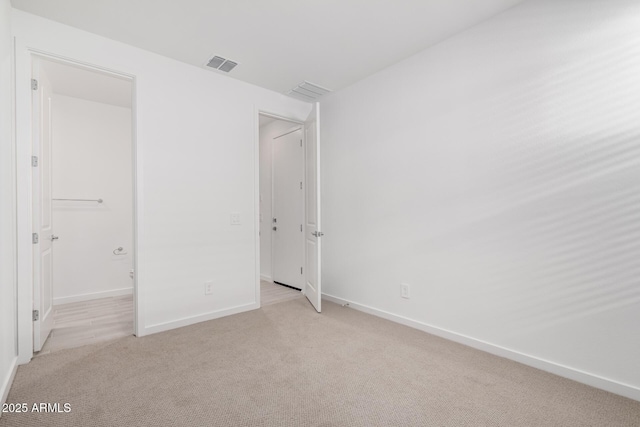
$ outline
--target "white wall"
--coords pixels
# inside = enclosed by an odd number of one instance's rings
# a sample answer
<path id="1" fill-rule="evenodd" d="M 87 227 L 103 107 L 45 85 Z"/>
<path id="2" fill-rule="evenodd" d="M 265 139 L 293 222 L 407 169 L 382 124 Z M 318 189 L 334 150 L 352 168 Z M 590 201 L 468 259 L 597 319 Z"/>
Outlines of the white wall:
<path id="1" fill-rule="evenodd" d="M 52 100 L 53 153 L 52 174 L 53 198 L 72 198 L 103 199 L 103 203 L 68 201 L 53 201 L 53 231 L 60 238 L 54 244 L 54 282 L 53 286 L 54 304 L 59 304 L 130 293 L 134 287 L 128 271 L 132 268 L 133 238 L 131 109 L 123 107 L 55 94 Z M 113 250 L 122 246 L 126 255 L 114 255 Z"/>
<path id="2" fill-rule="evenodd" d="M 272 216 L 272 144 L 273 138 L 282 134 L 293 127 L 293 123 L 281 120 L 275 120 L 260 127 L 260 198 L 261 196 L 260 209 L 261 218 L 260 227 L 260 273 L 262 277 L 268 280 L 272 280 L 272 238 L 271 231 L 273 214 Z"/>
<path id="3" fill-rule="evenodd" d="M 16 341 L 17 337 L 16 322 L 15 241 L 15 198 L 13 126 L 12 51 L 11 23 L 10 21 L 11 9 L 9 0 L 0 0 L 0 404 L 5 401 L 9 386 L 16 364 Z"/>
<path id="4" fill-rule="evenodd" d="M 640 338 L 637 331 L 640 323 L 640 117 L 640 3 L 634 0 L 538 1 L 525 3 L 352 86 L 322 100 L 323 238 L 323 292 L 386 315 L 529 363 L 640 399 Z M 400 283 L 411 284 L 411 299 L 400 298 Z"/>
<path id="5" fill-rule="evenodd" d="M 298 119 L 306 117 L 311 105 L 230 78 L 25 13 L 13 10 L 13 29 L 18 45 L 16 52 L 18 142 L 28 137 L 29 67 L 27 47 L 135 76 L 135 100 L 137 145 L 136 164 L 138 256 L 137 263 L 138 296 L 137 317 L 139 333 L 143 335 L 258 307 L 259 276 L 258 261 L 258 131 L 257 110 L 263 110 Z M 28 277 L 22 277 L 19 285 L 21 302 L 30 300 Z M 19 184 L 19 209 L 25 209 L 24 194 L 28 194 L 25 182 Z M 29 328 L 28 312 L 21 303 L 20 325 Z M 242 225 L 230 226 L 231 212 L 240 212 Z M 204 295 L 204 281 L 214 281 L 214 295 Z M 18 224 L 20 236 L 28 236 L 27 226 Z M 23 146 L 18 155 L 23 161 L 29 158 Z M 22 341 L 21 355 L 29 353 L 26 341 Z M 30 250 L 22 240 L 19 253 Z M 24 257 L 19 269 L 29 270 Z M 21 168 L 19 175 L 29 173 Z"/>

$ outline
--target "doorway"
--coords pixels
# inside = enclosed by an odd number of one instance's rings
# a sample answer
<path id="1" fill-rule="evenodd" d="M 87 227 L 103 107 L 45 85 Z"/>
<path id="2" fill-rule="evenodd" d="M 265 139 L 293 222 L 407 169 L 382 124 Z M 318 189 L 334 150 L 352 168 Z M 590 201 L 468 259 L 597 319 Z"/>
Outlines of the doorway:
<path id="1" fill-rule="evenodd" d="M 263 112 L 258 113 L 259 183 L 258 197 L 259 209 L 259 270 L 260 282 L 258 295 L 262 306 L 298 297 L 302 294 L 310 301 L 316 311 L 321 312 L 320 269 L 320 233 L 319 190 L 319 149 L 318 105 L 314 104 L 307 120 L 302 122 Z"/>
<path id="2" fill-rule="evenodd" d="M 265 140 L 260 143 L 267 145 L 263 151 L 270 151 L 271 175 L 261 187 L 261 195 L 264 187 L 271 186 L 271 197 L 263 197 L 264 210 L 263 217 L 264 233 L 270 234 L 271 246 L 271 278 L 274 283 L 300 290 L 304 287 L 303 269 L 304 255 L 303 225 L 304 219 L 304 191 L 303 187 L 304 165 L 304 156 L 302 142 L 302 125 L 296 125 L 280 120 L 275 120 L 264 127 Z M 265 259 L 269 254 L 265 250 Z"/>
<path id="3" fill-rule="evenodd" d="M 303 187 L 304 167 L 304 152 L 302 144 L 303 124 L 261 114 L 259 119 L 260 169 L 260 254 L 261 298 L 262 305 L 267 305 L 301 296 L 304 283 L 303 269 L 304 243 L 302 229 L 304 218 L 304 191 Z"/>
<path id="4" fill-rule="evenodd" d="M 32 162 L 33 257 L 33 351 L 39 355 L 134 334 L 134 178 L 132 116 L 133 82 L 130 78 L 34 54 L 32 62 L 32 120 L 33 154 Z"/>

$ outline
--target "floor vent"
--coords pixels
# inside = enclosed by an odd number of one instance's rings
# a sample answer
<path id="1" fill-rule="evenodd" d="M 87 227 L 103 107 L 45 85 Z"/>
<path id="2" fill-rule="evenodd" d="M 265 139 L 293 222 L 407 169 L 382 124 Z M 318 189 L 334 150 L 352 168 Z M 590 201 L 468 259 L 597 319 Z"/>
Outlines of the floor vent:
<path id="1" fill-rule="evenodd" d="M 214 56 L 206 65 L 208 67 L 216 69 L 225 72 L 229 72 L 238 65 L 236 62 L 229 60 L 219 56 Z"/>
<path id="2" fill-rule="evenodd" d="M 304 81 L 289 91 L 286 95 L 309 102 L 314 102 L 324 95 L 332 91 L 320 86 Z"/>

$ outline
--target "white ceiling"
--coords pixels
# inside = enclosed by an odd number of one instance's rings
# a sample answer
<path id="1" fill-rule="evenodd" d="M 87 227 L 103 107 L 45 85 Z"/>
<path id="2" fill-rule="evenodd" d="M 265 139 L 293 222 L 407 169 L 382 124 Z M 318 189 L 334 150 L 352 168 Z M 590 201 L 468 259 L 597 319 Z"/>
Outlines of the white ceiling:
<path id="1" fill-rule="evenodd" d="M 509 8 L 523 0 L 179 0 L 12 0 L 13 7 L 201 67 L 215 54 L 240 63 L 228 76 L 283 93 L 305 80 L 332 90 L 338 90 Z"/>
<path id="2" fill-rule="evenodd" d="M 130 108 L 132 103 L 132 85 L 130 80 L 107 74 L 53 61 L 43 60 L 41 62 L 43 70 L 51 84 L 53 92 L 59 94 L 84 99 L 91 101 L 98 102 Z"/>

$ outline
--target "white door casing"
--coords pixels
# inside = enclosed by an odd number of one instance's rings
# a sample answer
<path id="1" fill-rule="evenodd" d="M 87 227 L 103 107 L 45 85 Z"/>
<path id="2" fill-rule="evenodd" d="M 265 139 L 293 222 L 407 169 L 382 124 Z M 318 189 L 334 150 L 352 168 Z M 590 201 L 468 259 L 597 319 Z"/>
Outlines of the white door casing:
<path id="1" fill-rule="evenodd" d="M 44 72 L 40 69 L 38 60 L 34 60 L 32 74 L 34 80 L 37 84 L 37 88 L 32 87 L 33 141 L 32 153 L 37 162 L 37 166 L 32 165 L 33 177 L 33 230 L 38 236 L 38 243 L 33 243 L 33 308 L 34 312 L 33 333 L 34 351 L 40 351 L 51 331 L 53 326 L 53 254 L 54 242 L 52 216 L 52 193 L 51 170 L 52 137 L 51 116 L 51 99 L 52 95 L 51 86 Z"/>
<path id="2" fill-rule="evenodd" d="M 315 103 L 305 123 L 305 170 L 306 174 L 305 209 L 305 280 L 304 293 L 316 310 L 321 313 L 321 240 L 320 183 L 320 129 L 319 104 Z"/>
<path id="3" fill-rule="evenodd" d="M 272 238 L 272 277 L 275 282 L 302 289 L 305 283 L 303 273 L 304 253 L 303 227 L 304 219 L 304 191 L 303 187 L 304 167 L 304 155 L 302 126 L 296 126 L 280 136 L 276 137 L 272 140 L 272 208 L 271 228 Z"/>

